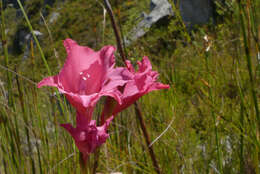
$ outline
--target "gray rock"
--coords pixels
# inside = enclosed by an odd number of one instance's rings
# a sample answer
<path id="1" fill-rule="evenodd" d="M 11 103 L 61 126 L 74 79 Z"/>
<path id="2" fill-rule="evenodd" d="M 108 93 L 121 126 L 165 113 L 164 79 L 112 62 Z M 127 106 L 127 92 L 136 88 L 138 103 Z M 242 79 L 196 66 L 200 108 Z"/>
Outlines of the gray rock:
<path id="1" fill-rule="evenodd" d="M 185 24 L 188 28 L 192 28 L 194 25 L 198 25 L 207 23 L 211 20 L 209 19 L 213 19 L 213 4 L 212 0 L 181 0 L 179 6 L 180 4 L 180 13 Z"/>
<path id="2" fill-rule="evenodd" d="M 35 46 L 35 41 L 34 43 L 33 35 L 31 33 L 27 33 L 29 34 L 26 34 L 23 41 L 22 40 L 22 44 L 26 45 L 25 46 L 25 50 L 24 53 L 23 60 L 25 60 L 29 57 L 30 53 L 31 45 L 31 41 L 33 41 L 33 45 Z M 33 32 L 38 39 L 40 39 L 43 34 L 39 31 L 35 30 Z"/>
<path id="3" fill-rule="evenodd" d="M 129 33 L 127 38 L 125 38 L 125 41 L 126 45 L 130 45 L 131 43 L 132 42 L 136 40 L 140 37 L 141 37 L 148 31 L 151 26 L 161 19 L 166 16 L 173 15 L 173 13 L 171 5 L 167 0 L 151 0 L 150 7 L 151 12 L 147 15 L 144 13 L 142 13 L 141 17 L 143 17 L 143 20 Z"/>
<path id="4" fill-rule="evenodd" d="M 136 27 L 129 33 L 128 34 L 126 38 L 124 38 L 127 47 L 130 44 L 134 41 L 143 36 L 147 32 L 148 32 L 152 25 L 158 22 L 158 21 L 166 16 L 174 15 L 171 4 L 166 0 L 151 0 L 150 5 L 150 13 L 148 14 L 142 13 L 140 17 L 144 19 L 139 23 L 138 23 Z M 184 23 L 188 29 L 188 30 L 192 29 L 194 25 L 199 25 L 207 23 L 212 19 L 213 21 L 213 10 L 214 12 L 213 4 L 213 0 L 180 0 L 179 5 L 180 13 L 184 22 Z M 178 0 L 174 0 L 175 5 L 177 1 Z"/>
<path id="5" fill-rule="evenodd" d="M 60 15 L 60 13 L 56 12 L 54 12 L 50 14 L 49 21 L 50 24 L 54 23 L 59 17 Z"/>

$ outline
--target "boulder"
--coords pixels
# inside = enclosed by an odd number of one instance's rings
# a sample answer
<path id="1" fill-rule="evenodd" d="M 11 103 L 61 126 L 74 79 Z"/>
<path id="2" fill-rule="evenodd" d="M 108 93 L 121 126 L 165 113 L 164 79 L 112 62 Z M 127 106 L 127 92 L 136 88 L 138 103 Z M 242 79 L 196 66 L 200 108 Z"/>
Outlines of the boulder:
<path id="1" fill-rule="evenodd" d="M 22 42 L 25 46 L 24 57 L 23 55 L 23 60 L 27 59 L 30 55 L 31 45 L 31 41 L 33 41 L 33 46 L 35 46 L 36 45 L 34 41 L 33 36 L 31 33 L 27 33 L 25 36 L 23 41 Z M 34 30 L 33 32 L 38 39 L 40 39 L 42 36 L 43 35 L 40 31 Z"/>
<path id="2" fill-rule="evenodd" d="M 185 25 L 190 31 L 195 25 L 199 25 L 207 23 L 211 21 L 214 22 L 213 14 L 214 12 L 214 0 L 174 0 L 174 3 L 179 7 L 180 11 L 180 15 L 181 15 Z M 126 38 L 124 38 L 126 46 L 130 45 L 131 43 L 144 35 L 148 32 L 152 25 L 157 23 L 160 20 L 167 16 L 174 15 L 171 4 L 166 0 L 151 0 L 150 5 L 150 12 L 151 13 L 147 14 L 143 12 L 140 17 L 144 19 L 140 22 L 128 33 Z"/>
<path id="3" fill-rule="evenodd" d="M 25 60 L 30 55 L 31 41 L 34 41 L 33 37 L 30 31 L 27 31 L 29 30 L 25 28 L 21 28 L 16 31 L 12 46 L 10 53 L 15 55 L 19 55 L 23 53 L 23 60 Z M 41 39 L 43 34 L 40 32 L 36 30 L 33 30 L 34 33 L 38 39 Z M 32 43 L 35 45 L 35 42 Z"/>
<path id="4" fill-rule="evenodd" d="M 173 13 L 171 5 L 167 0 L 151 0 L 150 7 L 150 11 L 151 11 L 148 15 L 144 13 L 142 13 L 141 17 L 144 19 L 129 33 L 127 38 L 124 39 L 126 45 L 130 45 L 130 43 L 136 40 L 140 37 L 141 37 L 148 31 L 150 27 L 161 19 L 167 16 L 172 15 L 173 15 Z"/>
<path id="5" fill-rule="evenodd" d="M 199 25 L 207 23 L 212 19 L 213 21 L 213 4 L 214 4 L 213 0 L 180 0 L 179 3 L 179 5 L 180 13 L 184 22 L 186 26 L 190 29 L 195 25 Z"/>

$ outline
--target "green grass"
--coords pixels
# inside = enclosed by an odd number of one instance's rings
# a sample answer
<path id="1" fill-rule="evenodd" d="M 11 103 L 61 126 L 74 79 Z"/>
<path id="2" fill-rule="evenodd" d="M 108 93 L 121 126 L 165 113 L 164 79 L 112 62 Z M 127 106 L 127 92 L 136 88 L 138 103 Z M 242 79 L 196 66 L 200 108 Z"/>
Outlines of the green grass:
<path id="1" fill-rule="evenodd" d="M 156 156 L 163 173 L 259 173 L 259 167 L 259 102 L 259 67 L 256 56 L 259 51 L 259 13 L 260 5 L 258 1 L 247 1 L 252 3 L 248 5 L 242 1 L 227 1 L 228 7 L 219 8 L 222 15 L 222 22 L 218 22 L 214 25 L 202 26 L 188 35 L 180 19 L 171 17 L 166 23 L 152 28 L 146 35 L 127 48 L 128 58 L 133 62 L 139 60 L 145 55 L 151 59 L 154 69 L 160 73 L 160 81 L 171 85 L 171 89 L 153 92 L 143 97 L 139 101 L 152 142 L 156 139 L 153 145 Z M 103 43 L 116 45 L 115 40 L 108 16 L 106 18 L 106 25 L 103 27 L 103 8 L 95 1 L 88 2 L 82 0 L 70 1 L 57 10 L 58 2 L 53 8 L 45 7 L 49 12 L 60 11 L 60 16 L 54 24 L 47 24 L 54 40 L 49 38 L 46 25 L 39 23 L 40 15 L 33 1 L 25 5 L 25 13 L 29 17 L 26 23 L 24 17 L 14 22 L 14 11 L 10 8 L 1 11 L 2 16 L 1 21 L 1 40 L 7 40 L 7 44 L 0 54 L 0 149 L 0 173 L 80 173 L 79 158 L 79 153 L 71 137 L 59 124 L 69 122 L 75 122 L 75 112 L 73 108 L 64 103 L 63 98 L 52 97 L 55 89 L 49 88 L 37 89 L 35 84 L 50 73 L 54 74 L 59 71 L 59 64 L 54 55 L 53 48 L 57 51 L 59 61 L 64 62 L 66 54 L 61 41 L 68 37 L 75 39 L 82 45 L 87 45 L 97 49 L 101 48 Z M 133 106 L 118 115 L 109 129 L 110 137 L 100 150 L 98 172 L 106 173 L 119 171 L 125 173 L 155 173 L 142 132 L 134 111 Z M 22 61 L 23 53 L 15 54 L 7 50 L 12 47 L 15 31 L 20 27 L 26 27 L 30 23 L 31 27 L 44 33 L 44 37 L 36 47 L 32 47 L 28 60 Z M 134 26 L 136 18 L 150 1 L 144 1 L 138 4 L 138 0 L 131 0 L 120 3 L 110 0 L 124 35 Z M 103 102 L 99 102 L 95 113 L 99 113 Z M 94 154 L 89 161 L 90 169 L 94 161 Z M 205 43 L 203 39 L 206 34 L 209 38 L 209 43 Z M 210 51 L 206 52 L 206 46 L 211 43 Z M 117 53 L 118 65 L 123 65 Z M 58 100 L 62 103 L 63 109 L 58 106 Z M 4 32 L 6 28 L 10 29 L 8 33 Z"/>

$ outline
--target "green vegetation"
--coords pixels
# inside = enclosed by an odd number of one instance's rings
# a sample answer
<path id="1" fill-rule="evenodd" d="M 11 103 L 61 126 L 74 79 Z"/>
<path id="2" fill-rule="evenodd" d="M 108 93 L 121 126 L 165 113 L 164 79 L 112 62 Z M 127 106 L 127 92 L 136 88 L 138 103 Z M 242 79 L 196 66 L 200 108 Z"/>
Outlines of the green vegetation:
<path id="1" fill-rule="evenodd" d="M 255 0 L 243 0 L 233 1 L 229 0 L 224 4 L 216 3 L 217 13 L 216 24 L 201 26 L 188 33 L 180 17 L 170 17 L 161 23 L 153 27 L 145 36 L 126 48 L 127 56 L 133 63 L 145 56 L 149 57 L 152 61 L 154 69 L 160 73 L 160 81 L 171 86 L 169 90 L 153 92 L 141 98 L 139 102 L 152 140 L 156 140 L 153 145 L 162 173 L 259 173 L 260 169 L 259 163 L 260 133 L 259 105 L 260 67 L 257 57 L 260 53 L 259 41 L 260 37 L 260 2 Z M 87 45 L 96 50 L 107 44 L 117 45 L 108 15 L 104 26 L 103 8 L 97 0 L 69 0 L 65 2 L 56 2 L 51 6 L 44 4 L 42 0 L 30 0 L 25 5 L 25 11 L 34 30 L 38 30 L 44 34 L 40 39 L 40 47 L 43 51 L 43 56 L 37 46 L 31 46 L 29 55 L 27 59 L 23 59 L 26 46 L 17 44 L 17 30 L 29 32 L 28 23 L 23 17 L 17 17 L 15 9 L 8 7 L 1 11 L 1 32 L 2 46 L 0 58 L 0 173 L 80 173 L 78 151 L 69 134 L 58 124 L 69 122 L 75 122 L 75 112 L 62 98 L 53 95 L 55 90 L 50 88 L 37 89 L 36 84 L 49 73 L 46 66 L 50 67 L 50 73 L 57 74 L 66 57 L 66 53 L 61 41 L 67 38 L 72 38 L 82 45 Z M 110 137 L 100 150 L 98 172 L 106 173 L 118 171 L 125 173 L 155 173 L 134 109 L 130 108 L 119 114 L 110 127 Z M 146 11 L 149 6 L 149 0 L 142 1 L 132 0 L 123 1 L 110 0 L 123 37 L 136 25 L 141 12 Z M 43 16 L 56 12 L 60 13 L 58 19 L 52 23 L 49 23 L 50 14 L 42 19 L 40 11 L 44 12 Z M 99 114 L 102 108 L 103 99 L 98 105 L 95 113 Z M 94 154 L 90 159 L 90 165 L 94 164 Z M 123 65 L 117 53 L 118 65 Z"/>

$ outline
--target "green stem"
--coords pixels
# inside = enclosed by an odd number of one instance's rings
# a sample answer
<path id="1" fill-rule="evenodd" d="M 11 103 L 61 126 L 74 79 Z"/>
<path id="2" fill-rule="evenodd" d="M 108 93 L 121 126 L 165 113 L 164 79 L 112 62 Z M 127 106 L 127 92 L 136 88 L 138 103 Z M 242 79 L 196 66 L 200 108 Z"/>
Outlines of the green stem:
<path id="1" fill-rule="evenodd" d="M 255 108 L 256 116 L 258 124 L 258 128 L 260 126 L 260 122 L 259 111 L 257 98 L 255 88 L 255 86 L 253 74 L 252 65 L 250 51 L 248 40 L 246 32 L 245 24 L 243 12 L 240 0 L 237 1 L 239 1 L 239 5 L 240 15 L 241 25 L 243 37 L 244 45 L 246 56 L 247 65 L 250 81 L 250 88 L 252 95 Z"/>
<path id="2" fill-rule="evenodd" d="M 25 11 L 20 1 L 21 0 L 17 0 L 17 1 L 22 12 L 24 16 L 30 31 L 39 50 L 41 57 L 48 72 L 48 75 L 51 76 L 52 74 L 45 57 L 40 45 L 38 40 L 35 34 L 31 24 Z"/>
<path id="3" fill-rule="evenodd" d="M 244 134 L 243 136 L 244 130 L 244 107 L 243 102 L 241 102 L 240 107 L 241 107 L 240 110 L 240 125 L 241 129 L 240 127 L 241 132 L 240 139 L 240 173 L 244 173 L 245 172 L 244 169 Z"/>
<path id="4" fill-rule="evenodd" d="M 244 123 L 245 119 L 245 114 L 247 114 L 245 103 L 244 101 L 245 99 L 243 91 L 241 87 L 240 80 L 241 82 L 240 75 L 238 69 L 238 64 L 239 66 L 238 58 L 237 60 L 236 67 L 237 71 L 236 80 L 239 92 L 241 102 L 240 105 L 240 151 L 239 155 L 240 159 L 240 173 L 245 173 L 245 169 L 244 154 L 244 145 L 245 127 Z M 236 56 L 237 58 L 239 57 L 237 56 Z"/>
<path id="5" fill-rule="evenodd" d="M 5 31 L 5 20 L 4 13 L 3 4 L 2 0 L 0 0 L 0 6 L 1 24 L 1 36 L 3 49 L 4 53 L 5 61 L 4 60 L 5 66 L 8 70 L 9 68 L 9 59 L 8 50 L 7 39 Z M 13 111 L 16 111 L 16 108 L 13 96 L 12 87 L 12 77 L 10 71 L 6 71 L 7 78 L 8 98 L 8 105 L 11 106 L 12 106 Z M 20 147 L 20 143 L 19 127 L 18 125 L 17 118 L 16 116 L 14 120 L 15 124 L 15 143 L 18 151 L 20 163 L 21 161 L 21 157 L 20 152 L 21 154 Z"/>
<path id="6" fill-rule="evenodd" d="M 253 74 L 250 50 L 249 41 L 250 43 L 250 36 L 249 38 L 250 33 L 246 33 L 246 24 L 244 19 L 245 11 L 243 8 L 241 2 L 242 4 L 241 0 L 238 0 L 239 11 L 240 21 L 242 32 L 244 44 L 244 47 L 246 55 L 247 67 L 250 80 L 250 89 L 254 105 L 256 115 L 257 125 L 257 127 L 254 122 L 253 124 L 254 130 L 256 137 L 256 141 L 258 141 L 258 131 L 260 127 L 260 121 L 258 103 L 255 88 L 255 84 Z M 259 169 L 258 164 L 259 166 L 258 152 L 259 154 L 258 146 L 255 146 L 254 161 L 255 172 L 258 173 L 259 173 Z M 250 23 L 250 21 L 247 22 Z M 250 32 L 249 30 L 248 32 Z M 249 24 L 248 25 L 249 27 Z"/>
<path id="7" fill-rule="evenodd" d="M 211 113 L 213 118 L 214 124 L 214 128 L 215 138 L 217 149 L 218 166 L 219 173 L 223 173 L 222 157 L 222 153 L 220 147 L 218 131 L 217 124 L 217 120 L 216 115 L 213 109 Z M 205 52 L 206 69 L 206 72 L 207 70 L 208 74 L 210 74 L 208 62 L 209 53 L 207 52 Z M 212 91 L 211 87 L 208 87 L 209 96 L 210 102 L 211 100 L 212 105 L 214 105 L 214 101 L 212 93 Z"/>
<path id="8" fill-rule="evenodd" d="M 17 1 L 22 12 L 24 16 L 30 31 L 38 48 L 39 51 L 42 59 L 47 70 L 49 76 L 53 75 L 52 74 L 46 59 L 42 50 L 39 42 L 33 30 L 33 28 L 24 9 L 20 1 L 21 0 L 17 0 Z M 67 114 L 65 112 L 65 108 L 60 96 L 59 93 L 58 89 L 55 89 L 55 92 L 58 94 L 57 97 L 60 103 L 60 104 L 63 114 Z M 55 124 L 55 139 L 57 147 L 58 149 L 60 145 L 58 142 L 58 140 L 59 134 L 58 136 L 58 131 L 56 131 L 57 124 Z M 57 157 L 59 156 L 59 152 L 57 149 Z M 59 174 L 59 169 L 58 172 Z M 67 109 L 66 111 L 68 111 Z"/>
<path id="9" fill-rule="evenodd" d="M 0 5 L 1 11 L 0 10 L 1 15 L 1 24 L 2 40 L 2 44 L 4 53 L 5 61 L 5 65 L 8 69 L 9 67 L 9 62 L 8 51 L 7 40 L 5 30 L 5 22 L 4 13 L 3 4 L 2 0 L 0 1 Z M 11 75 L 9 71 L 5 72 L 7 73 L 7 77 L 8 85 L 7 83 L 8 87 L 7 87 L 8 89 L 8 102 L 9 106 L 14 106 L 13 96 L 12 93 L 12 82 Z"/>
<path id="10" fill-rule="evenodd" d="M 41 48 L 40 44 L 33 30 L 32 26 L 24 9 L 20 1 L 21 0 L 17 0 L 17 1 L 22 12 L 24 16 L 30 31 L 38 48 L 39 51 L 42 59 L 47 70 L 49 76 L 53 75 L 52 74 L 50 69 L 43 52 Z M 65 111 L 63 103 L 60 96 L 58 95 L 57 96 L 57 97 L 61 105 L 61 108 L 64 114 L 65 114 Z M 57 94 L 59 94 L 59 91 L 56 89 L 55 91 Z"/>

